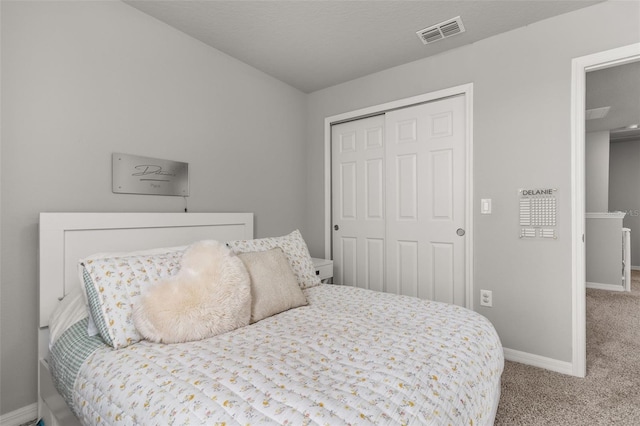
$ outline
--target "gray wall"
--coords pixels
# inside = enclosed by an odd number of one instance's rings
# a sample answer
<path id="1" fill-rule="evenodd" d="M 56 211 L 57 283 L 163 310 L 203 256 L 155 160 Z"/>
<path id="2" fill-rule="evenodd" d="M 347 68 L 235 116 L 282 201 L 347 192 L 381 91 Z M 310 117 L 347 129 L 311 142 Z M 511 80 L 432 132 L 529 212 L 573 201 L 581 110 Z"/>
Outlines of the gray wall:
<path id="1" fill-rule="evenodd" d="M 41 211 L 182 211 L 182 198 L 110 194 L 110 153 L 116 151 L 190 162 L 191 174 L 190 211 L 255 211 L 257 236 L 281 234 L 300 226 L 314 256 L 324 256 L 323 122 L 326 116 L 474 81 L 475 206 L 481 198 L 493 198 L 493 216 L 475 215 L 476 306 L 480 287 L 494 291 L 494 309 L 478 308 L 496 324 L 505 347 L 568 361 L 571 353 L 570 324 L 570 80 L 571 58 L 640 41 L 638 2 L 609 2 L 574 12 L 446 53 L 372 75 L 307 96 L 118 2 L 16 2 L 2 2 L 2 83 L 1 226 L 0 414 L 17 409 L 36 401 L 37 214 Z M 560 204 L 560 240 L 553 242 L 522 242 L 517 239 L 517 189 L 523 186 L 557 186 Z M 573 29 L 559 34 L 558 28 Z"/>
<path id="2" fill-rule="evenodd" d="M 190 166 L 191 195 L 188 200 L 190 211 L 248 211 L 256 213 L 256 232 L 258 236 L 279 235 L 305 225 L 306 95 L 183 34 L 121 2 L 2 2 L 2 161 L 1 165 L 2 243 L 0 340 L 1 344 L 0 413 L 6 413 L 36 402 L 37 258 L 38 213 L 42 211 L 134 211 L 180 212 L 185 207 L 183 198 L 111 194 L 111 152 L 120 152 L 188 162 Z"/>
<path id="3" fill-rule="evenodd" d="M 609 172 L 609 131 L 591 132 L 586 134 L 585 139 L 585 196 L 586 212 L 608 212 Z"/>
<path id="4" fill-rule="evenodd" d="M 607 2 L 543 21 L 448 52 L 361 78 L 310 94 L 308 110 L 308 242 L 313 256 L 324 255 L 324 139 L 324 117 L 470 82 L 474 82 L 474 145 L 475 307 L 494 323 L 505 347 L 562 361 L 571 361 L 572 350 L 571 319 L 571 146 L 571 62 L 574 58 L 640 41 L 640 2 Z M 518 188 L 552 187 L 558 189 L 558 241 L 523 241 L 518 239 Z M 493 290 L 493 308 L 479 307 L 479 289 Z M 493 198 L 493 215 L 479 215 L 480 198 Z"/>
<path id="5" fill-rule="evenodd" d="M 623 218 L 605 217 L 591 218 L 587 216 L 585 226 L 585 231 L 586 241 L 585 248 L 586 270 L 586 279 L 587 283 L 622 286 L 622 239 Z"/>
<path id="6" fill-rule="evenodd" d="M 611 211 L 623 211 L 627 213 L 623 221 L 623 226 L 631 229 L 631 265 L 640 268 L 640 151 L 640 140 L 610 143 L 610 173 L 609 206 Z"/>

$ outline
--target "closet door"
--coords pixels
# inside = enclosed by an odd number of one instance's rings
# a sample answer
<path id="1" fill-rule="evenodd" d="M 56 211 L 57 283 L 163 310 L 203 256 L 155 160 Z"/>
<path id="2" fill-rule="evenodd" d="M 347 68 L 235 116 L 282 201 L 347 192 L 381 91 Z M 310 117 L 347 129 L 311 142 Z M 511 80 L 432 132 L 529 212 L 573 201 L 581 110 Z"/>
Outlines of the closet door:
<path id="1" fill-rule="evenodd" d="M 387 243 L 386 260 L 386 291 L 465 306 L 465 239 L 464 235 L 466 174 L 465 153 L 465 108 L 464 95 L 388 112 L 386 116 L 386 239 Z"/>
<path id="2" fill-rule="evenodd" d="M 385 120 L 384 115 L 380 115 L 332 126 L 332 199 L 334 283 L 356 286 L 380 291 L 384 291 L 385 263 L 385 205 L 384 126 Z"/>

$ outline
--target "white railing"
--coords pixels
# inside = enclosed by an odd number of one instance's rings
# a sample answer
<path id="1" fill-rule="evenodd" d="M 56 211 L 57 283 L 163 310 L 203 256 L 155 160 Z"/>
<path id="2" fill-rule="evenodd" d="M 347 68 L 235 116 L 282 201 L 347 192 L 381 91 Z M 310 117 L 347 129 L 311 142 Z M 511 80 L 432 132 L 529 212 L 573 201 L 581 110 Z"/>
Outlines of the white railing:
<path id="1" fill-rule="evenodd" d="M 622 275 L 623 286 L 626 292 L 631 290 L 631 230 L 628 228 L 622 228 L 622 249 L 623 253 L 622 258 L 622 269 L 623 277 Z"/>

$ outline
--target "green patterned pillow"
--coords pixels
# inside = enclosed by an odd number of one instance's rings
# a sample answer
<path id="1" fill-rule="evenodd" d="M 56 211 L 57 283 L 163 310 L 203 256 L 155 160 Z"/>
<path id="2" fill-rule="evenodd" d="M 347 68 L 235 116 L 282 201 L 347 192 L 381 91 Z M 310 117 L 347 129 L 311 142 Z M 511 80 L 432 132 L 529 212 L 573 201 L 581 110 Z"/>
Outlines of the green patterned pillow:
<path id="1" fill-rule="evenodd" d="M 175 275 L 180 270 L 180 262 L 184 250 L 172 248 L 163 253 L 159 253 L 155 249 L 154 254 L 144 255 L 117 255 L 113 257 L 102 255 L 81 260 L 82 274 L 90 313 L 99 332 L 105 343 L 117 349 L 125 347 L 142 339 L 133 322 L 133 307 L 140 296 L 142 287 L 152 284 L 161 279 Z"/>
<path id="2" fill-rule="evenodd" d="M 320 284 L 320 280 L 316 275 L 314 266 L 306 244 L 299 230 L 296 230 L 285 236 L 259 239 L 230 241 L 226 244 L 237 253 L 256 252 L 264 251 L 279 247 L 283 250 L 292 269 L 300 287 L 304 289 L 316 286 Z"/>

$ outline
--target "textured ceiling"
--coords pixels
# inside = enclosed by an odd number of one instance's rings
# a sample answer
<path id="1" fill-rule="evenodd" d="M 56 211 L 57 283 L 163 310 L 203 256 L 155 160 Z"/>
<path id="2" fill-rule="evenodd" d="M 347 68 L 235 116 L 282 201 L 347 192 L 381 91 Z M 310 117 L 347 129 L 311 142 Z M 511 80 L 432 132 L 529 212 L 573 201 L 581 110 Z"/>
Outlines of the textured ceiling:
<path id="1" fill-rule="evenodd" d="M 591 5 L 603 0 L 534 1 L 522 0 L 497 1 L 489 0 L 461 1 L 400 0 L 388 1 L 322 1 L 308 0 L 286 1 L 266 0 L 260 1 L 124 0 L 130 5 L 237 59 L 242 61 L 304 92 L 308 93 L 389 68 L 433 55 L 541 20 Z M 460 15 L 467 32 L 426 46 L 421 43 L 414 32 Z"/>

